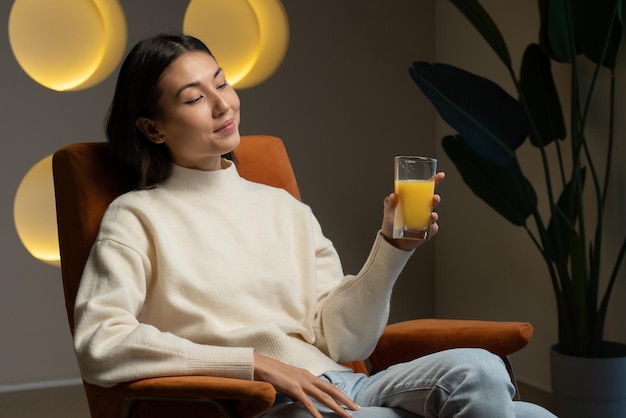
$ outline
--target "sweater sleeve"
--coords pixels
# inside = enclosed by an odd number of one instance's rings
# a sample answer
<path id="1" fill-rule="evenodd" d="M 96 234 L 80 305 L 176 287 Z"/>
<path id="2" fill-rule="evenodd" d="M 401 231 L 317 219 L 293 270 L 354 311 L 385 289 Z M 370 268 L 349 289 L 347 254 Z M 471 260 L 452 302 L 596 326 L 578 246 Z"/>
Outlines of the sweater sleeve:
<path id="1" fill-rule="evenodd" d="M 100 240 L 94 245 L 84 271 L 76 301 L 75 310 L 76 326 L 74 336 L 75 349 L 82 375 L 87 382 L 107 387 L 120 382 L 158 376 L 193 375 L 209 375 L 252 380 L 253 376 L 253 348 L 221 347 L 202 345 L 142 323 L 137 319 L 146 296 L 148 280 L 151 268 L 147 257 L 127 246 L 112 240 Z"/>
<path id="2" fill-rule="evenodd" d="M 413 252 L 401 250 L 389 244 L 379 232 L 376 236 L 372 249 L 364 265 L 358 274 L 345 276 L 329 290 L 322 291 L 315 325 L 317 346 L 334 360 L 340 362 L 366 358 L 370 355 L 387 324 L 393 285 Z M 330 276 L 336 273 L 331 266 L 336 255 L 331 243 L 326 238 L 320 238 L 318 250 L 318 285 L 323 288 L 334 285 Z"/>

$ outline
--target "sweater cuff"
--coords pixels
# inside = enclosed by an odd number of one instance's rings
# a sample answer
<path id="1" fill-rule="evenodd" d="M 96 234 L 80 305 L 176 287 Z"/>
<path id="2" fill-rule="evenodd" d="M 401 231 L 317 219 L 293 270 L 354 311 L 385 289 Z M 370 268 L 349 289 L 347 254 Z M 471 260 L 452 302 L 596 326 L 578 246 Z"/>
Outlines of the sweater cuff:
<path id="1" fill-rule="evenodd" d="M 254 380 L 254 360 L 252 348 L 226 347 L 219 347 L 199 346 L 197 350 L 191 350 L 188 354 L 188 371 L 190 375 L 200 375 L 241 379 L 250 380 Z"/>
<path id="2" fill-rule="evenodd" d="M 409 251 L 400 249 L 394 246 L 386 240 L 380 231 L 379 231 L 374 242 L 372 249 L 359 275 L 363 277 L 374 277 L 376 280 L 369 280 L 365 288 L 369 288 L 369 292 L 382 296 L 390 292 L 391 287 L 402 271 L 407 262 L 413 254 L 414 250 Z M 380 280 L 387 277 L 391 282 Z"/>
<path id="3" fill-rule="evenodd" d="M 383 232 L 379 230 L 376 236 L 372 252 L 373 253 L 376 251 L 381 252 L 384 257 L 388 257 L 390 264 L 400 264 L 403 266 L 399 269 L 401 270 L 412 255 L 415 251 L 415 249 L 409 250 L 400 249 L 389 242 L 382 233 Z"/>

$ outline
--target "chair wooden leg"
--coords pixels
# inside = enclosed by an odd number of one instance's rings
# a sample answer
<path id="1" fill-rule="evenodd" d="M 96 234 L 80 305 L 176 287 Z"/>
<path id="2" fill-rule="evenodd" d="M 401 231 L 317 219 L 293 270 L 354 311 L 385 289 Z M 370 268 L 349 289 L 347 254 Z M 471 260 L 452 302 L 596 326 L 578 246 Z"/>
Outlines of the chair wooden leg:
<path id="1" fill-rule="evenodd" d="M 507 370 L 510 376 L 515 389 L 515 395 L 514 399 L 521 401 L 521 396 L 518 384 L 513 367 L 512 360 L 511 362 L 510 356 L 506 356 L 502 358 L 504 362 Z"/>

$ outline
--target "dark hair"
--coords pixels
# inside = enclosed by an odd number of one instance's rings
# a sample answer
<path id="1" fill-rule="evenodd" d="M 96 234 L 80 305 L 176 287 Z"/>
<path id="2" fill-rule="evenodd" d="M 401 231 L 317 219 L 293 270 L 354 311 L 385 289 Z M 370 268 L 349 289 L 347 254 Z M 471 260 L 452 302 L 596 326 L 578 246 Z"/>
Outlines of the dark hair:
<path id="1" fill-rule="evenodd" d="M 106 120 L 106 134 L 114 157 L 124 168 L 129 169 L 137 175 L 137 187 L 143 189 L 167 179 L 171 173 L 172 157 L 167 147 L 162 144 L 156 144 L 149 140 L 136 126 L 137 119 L 141 117 L 154 118 L 159 116 L 158 102 L 160 95 L 158 84 L 162 74 L 170 64 L 184 53 L 198 51 L 213 55 L 207 46 L 197 38 L 181 34 L 163 34 L 141 41 L 135 45 L 123 62 L 118 77 L 114 95 Z M 233 154 L 229 153 L 224 156 L 233 160 Z"/>

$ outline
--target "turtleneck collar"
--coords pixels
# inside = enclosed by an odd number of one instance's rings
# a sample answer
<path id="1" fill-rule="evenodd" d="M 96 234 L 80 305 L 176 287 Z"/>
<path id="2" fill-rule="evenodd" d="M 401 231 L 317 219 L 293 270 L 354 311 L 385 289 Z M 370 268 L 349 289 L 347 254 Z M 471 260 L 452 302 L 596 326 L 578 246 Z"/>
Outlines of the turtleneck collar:
<path id="1" fill-rule="evenodd" d="M 168 190 L 182 192 L 205 192 L 209 189 L 220 189 L 225 188 L 230 189 L 241 180 L 234 163 L 227 160 L 223 160 L 228 166 L 222 169 L 209 171 L 188 168 L 173 164 L 172 169 L 171 176 L 159 185 L 159 187 Z"/>

